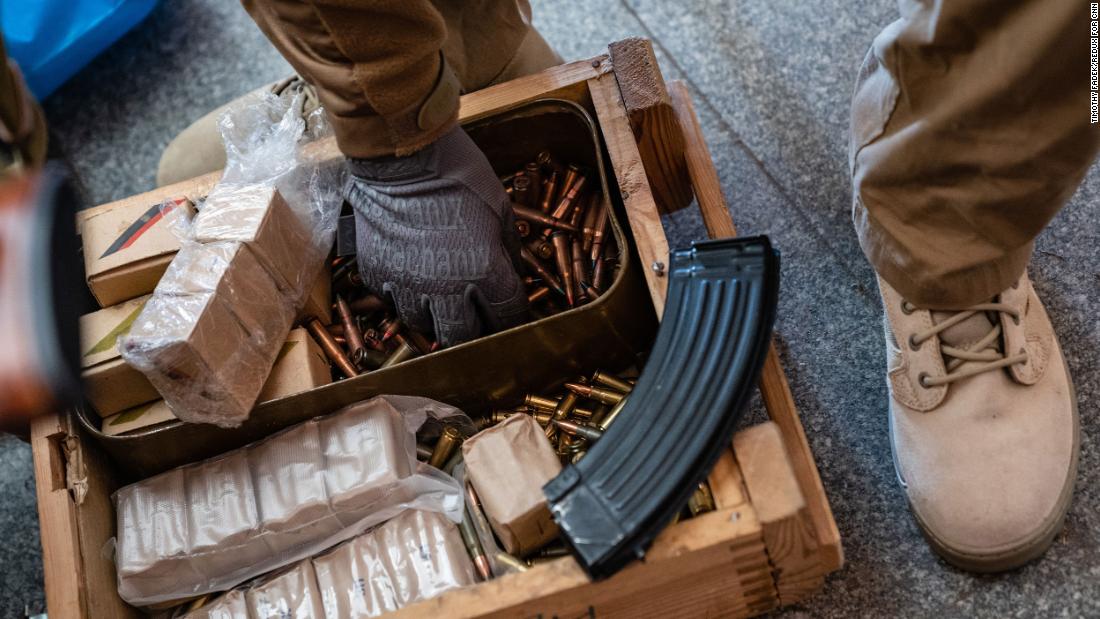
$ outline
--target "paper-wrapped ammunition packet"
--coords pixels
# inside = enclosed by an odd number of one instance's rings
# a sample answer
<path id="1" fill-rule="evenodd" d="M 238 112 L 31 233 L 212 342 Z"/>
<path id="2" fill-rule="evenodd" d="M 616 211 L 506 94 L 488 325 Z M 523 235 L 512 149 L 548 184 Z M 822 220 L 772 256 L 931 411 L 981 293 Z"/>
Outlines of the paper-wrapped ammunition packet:
<path id="1" fill-rule="evenodd" d="M 523 556 L 551 540 L 559 534 L 541 487 L 561 471 L 561 464 L 543 430 L 534 418 L 528 415 L 514 415 L 466 440 L 462 447 L 467 477 L 480 497 L 484 511 L 493 529 L 511 555 Z"/>

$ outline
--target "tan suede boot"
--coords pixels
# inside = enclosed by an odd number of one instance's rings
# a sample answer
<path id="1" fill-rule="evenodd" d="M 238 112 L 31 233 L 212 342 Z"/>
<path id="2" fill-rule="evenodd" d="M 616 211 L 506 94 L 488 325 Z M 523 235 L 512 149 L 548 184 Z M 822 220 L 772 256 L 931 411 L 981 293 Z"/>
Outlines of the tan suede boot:
<path id="1" fill-rule="evenodd" d="M 913 514 L 933 548 L 950 563 L 972 571 L 991 572 L 1014 568 L 1043 554 L 1061 528 L 1075 484 L 1079 445 L 1079 428 L 1076 399 L 1068 370 L 1047 314 L 1025 272 L 1017 283 L 988 302 L 956 311 L 931 311 L 915 308 L 882 279 L 878 280 L 885 309 L 892 448 L 898 476 L 907 493 Z"/>

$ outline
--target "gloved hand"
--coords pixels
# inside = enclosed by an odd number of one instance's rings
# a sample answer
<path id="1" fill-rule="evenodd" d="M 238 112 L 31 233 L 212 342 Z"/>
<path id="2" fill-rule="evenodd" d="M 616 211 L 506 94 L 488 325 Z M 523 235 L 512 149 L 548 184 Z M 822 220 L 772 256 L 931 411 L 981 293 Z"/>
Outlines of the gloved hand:
<path id="1" fill-rule="evenodd" d="M 462 129 L 457 126 L 434 143 L 410 156 L 375 159 L 348 159 L 352 177 L 346 195 L 356 214 L 358 266 L 366 286 L 378 295 L 391 298 L 400 319 L 411 328 L 425 332 L 433 331 L 444 348 L 520 323 L 527 313 L 527 298 L 517 270 L 520 244 L 508 198 L 485 156 Z"/>

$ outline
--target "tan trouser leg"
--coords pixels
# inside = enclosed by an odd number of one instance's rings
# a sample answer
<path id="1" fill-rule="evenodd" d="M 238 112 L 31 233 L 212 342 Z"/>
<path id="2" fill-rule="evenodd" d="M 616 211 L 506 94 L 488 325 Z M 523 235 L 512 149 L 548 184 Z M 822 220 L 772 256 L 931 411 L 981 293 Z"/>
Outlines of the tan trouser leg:
<path id="1" fill-rule="evenodd" d="M 563 60 L 546 42 L 536 30 L 528 25 L 522 26 L 522 35 L 515 49 L 502 50 L 492 46 L 478 46 L 479 41 L 494 33 L 494 24 L 476 19 L 470 20 L 476 27 L 461 28 L 464 5 L 457 2 L 438 2 L 439 6 L 447 9 L 443 14 L 450 33 L 443 51 L 448 62 L 456 71 L 465 90 L 471 91 L 529 74 L 560 64 Z M 228 108 L 238 104 L 243 97 L 210 112 L 177 135 L 166 147 L 160 159 L 157 175 L 157 185 L 161 186 L 184 180 L 223 168 L 225 164 L 225 153 L 217 129 L 217 120 Z M 529 15 L 529 7 L 525 1 L 517 4 L 510 10 Z M 270 91 L 269 85 L 254 92 Z"/>
<path id="2" fill-rule="evenodd" d="M 949 309 L 978 303 L 1009 287 L 1023 271 L 1032 251 L 1033 239 L 1071 196 L 1100 146 L 1100 133 L 1090 121 L 1089 76 L 1089 3 L 1076 0 L 899 0 L 902 16 L 876 37 L 861 69 L 853 100 L 850 161 L 853 184 L 853 217 L 862 248 L 879 274 L 910 301 L 922 306 Z"/>

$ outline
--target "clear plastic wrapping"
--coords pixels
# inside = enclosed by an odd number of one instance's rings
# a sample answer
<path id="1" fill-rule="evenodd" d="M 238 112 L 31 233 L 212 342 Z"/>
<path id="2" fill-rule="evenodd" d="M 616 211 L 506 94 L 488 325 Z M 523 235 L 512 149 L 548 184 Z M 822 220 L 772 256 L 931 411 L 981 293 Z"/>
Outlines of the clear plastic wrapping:
<path id="1" fill-rule="evenodd" d="M 441 594 L 449 590 L 477 583 L 474 569 L 455 524 L 435 513 L 410 509 L 369 533 L 355 538 L 313 559 L 318 588 L 324 603 L 324 618 L 329 619 L 357 619 L 377 616 Z"/>
<path id="2" fill-rule="evenodd" d="M 114 496 L 117 518 L 116 563 L 120 596 L 132 605 L 150 605 L 219 591 L 300 560 L 357 535 L 409 508 L 439 512 L 454 522 L 461 521 L 464 503 L 461 488 L 453 478 L 416 461 L 415 432 L 427 419 L 456 418 L 469 423 L 459 410 L 421 397 L 381 396 L 289 428 L 261 441 L 208 460 L 174 469 L 118 490 Z"/>
<path id="3" fill-rule="evenodd" d="M 249 619 L 317 619 L 323 615 L 323 608 L 312 563 L 309 559 L 301 561 L 285 571 L 256 584 L 245 591 Z"/>
<path id="4" fill-rule="evenodd" d="M 373 530 L 342 543 L 315 557 L 296 563 L 293 567 L 267 575 L 239 587 L 184 615 L 183 619 L 359 619 L 375 617 L 442 594 L 449 590 L 476 584 L 475 573 L 455 524 L 437 512 L 406 510 Z"/>
<path id="5" fill-rule="evenodd" d="M 185 421 L 235 427 L 248 418 L 291 325 L 323 267 L 334 237 L 344 173 L 343 166 L 312 160 L 305 145 L 326 130 L 320 118 L 309 120 L 315 132 L 305 136 L 306 123 L 296 104 L 271 95 L 250 99 L 248 105 L 229 111 L 219 122 L 229 159 L 222 179 L 199 205 L 198 214 L 191 219 L 177 215 L 174 224 L 182 245 L 145 307 L 119 345 L 123 358 L 149 378 L 178 418 Z"/>

